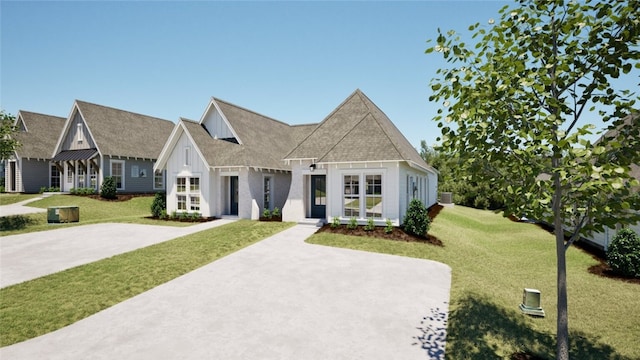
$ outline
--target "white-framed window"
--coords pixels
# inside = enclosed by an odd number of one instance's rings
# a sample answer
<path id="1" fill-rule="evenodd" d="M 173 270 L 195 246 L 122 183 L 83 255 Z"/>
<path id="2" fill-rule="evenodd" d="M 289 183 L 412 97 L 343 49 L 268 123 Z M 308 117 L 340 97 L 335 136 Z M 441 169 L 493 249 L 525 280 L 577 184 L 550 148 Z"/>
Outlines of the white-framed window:
<path id="1" fill-rule="evenodd" d="M 273 180 L 271 176 L 265 176 L 263 179 L 263 208 L 266 209 L 271 210 L 272 208 L 272 185 Z"/>
<path id="2" fill-rule="evenodd" d="M 71 166 L 67 166 L 67 171 L 66 176 L 67 180 L 67 184 L 72 184 L 74 180 L 74 174 L 73 169 Z"/>
<path id="3" fill-rule="evenodd" d="M 177 194 L 176 198 L 177 204 L 177 210 L 182 211 L 187 211 L 200 212 L 200 178 L 195 176 L 193 177 L 176 177 L 176 190 Z"/>
<path id="4" fill-rule="evenodd" d="M 187 198 L 186 195 L 177 195 L 176 200 L 177 198 L 177 210 L 182 211 L 186 211 L 187 208 L 186 201 Z"/>
<path id="5" fill-rule="evenodd" d="M 121 160 L 111 160 L 110 165 L 111 169 L 110 173 L 113 178 L 116 185 L 117 190 L 125 190 L 125 161 Z"/>
<path id="6" fill-rule="evenodd" d="M 78 143 L 82 143 L 84 138 L 83 135 L 83 125 L 82 123 L 78 123 L 77 126 L 77 141 Z"/>
<path id="7" fill-rule="evenodd" d="M 55 188 L 60 188 L 61 186 L 61 182 L 60 184 L 61 177 L 59 169 L 56 165 L 51 165 L 51 166 L 50 187 Z"/>
<path id="8" fill-rule="evenodd" d="M 85 169 L 80 166 L 78 166 L 78 187 L 83 188 L 85 185 Z"/>
<path id="9" fill-rule="evenodd" d="M 382 203 L 383 198 L 382 195 L 382 175 L 378 174 L 372 174 L 370 175 L 365 175 L 365 182 L 366 186 L 365 197 L 365 208 L 367 218 L 371 217 L 376 218 L 382 218 L 382 208 L 383 210 Z"/>
<path id="10" fill-rule="evenodd" d="M 346 217 L 359 217 L 360 213 L 360 186 L 359 188 L 360 180 L 360 175 L 344 175 L 343 180 L 343 215 Z"/>
<path id="11" fill-rule="evenodd" d="M 97 171 L 96 167 L 90 164 L 89 166 L 90 168 L 89 172 L 90 180 L 90 186 L 94 188 L 98 187 L 97 186 Z"/>
<path id="12" fill-rule="evenodd" d="M 153 184 L 154 189 L 158 190 L 159 189 L 163 189 L 164 187 L 164 171 L 162 170 L 157 170 L 155 171 L 154 172 L 154 186 Z"/>
<path id="13" fill-rule="evenodd" d="M 138 165 L 132 165 L 131 168 L 131 177 L 134 178 L 138 178 L 140 173 Z"/>
<path id="14" fill-rule="evenodd" d="M 190 166 L 191 164 L 191 150 L 189 146 L 186 146 L 184 149 L 184 165 L 186 166 Z"/>

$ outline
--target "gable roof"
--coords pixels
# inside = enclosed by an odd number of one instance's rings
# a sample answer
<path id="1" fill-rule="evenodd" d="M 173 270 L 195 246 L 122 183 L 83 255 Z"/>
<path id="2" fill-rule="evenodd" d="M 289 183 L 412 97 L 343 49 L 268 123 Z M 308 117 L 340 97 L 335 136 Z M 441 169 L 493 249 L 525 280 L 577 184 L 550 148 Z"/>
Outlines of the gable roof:
<path id="1" fill-rule="evenodd" d="M 238 143 L 212 137 L 203 124 L 204 118 L 199 123 L 185 119 L 181 119 L 181 124 L 191 137 L 209 166 L 220 167 L 247 166 L 278 170 L 287 170 L 291 167 L 283 162 L 283 156 L 314 128 L 317 124 L 291 126 L 285 123 L 233 104 L 213 97 L 207 111 L 214 109 L 219 109 L 231 128 L 232 132 L 237 136 Z"/>
<path id="2" fill-rule="evenodd" d="M 80 113 L 98 149 L 102 155 L 148 159 L 156 159 L 174 126 L 173 122 L 167 120 L 77 100 L 65 126 L 65 131 L 58 142 L 58 148 L 67 132 L 76 110 Z"/>
<path id="3" fill-rule="evenodd" d="M 16 118 L 16 125 L 20 130 L 11 135 L 15 139 L 22 145 L 15 150 L 18 157 L 37 159 L 50 159 L 52 150 L 55 146 L 59 135 L 65 124 L 65 118 L 20 110 Z"/>
<path id="4" fill-rule="evenodd" d="M 391 121 L 362 91 L 357 89 L 318 125 L 307 137 L 285 156 L 285 159 L 315 159 L 319 163 L 378 161 L 405 161 L 429 171 L 434 171 L 421 157 L 417 151 L 394 125 Z"/>

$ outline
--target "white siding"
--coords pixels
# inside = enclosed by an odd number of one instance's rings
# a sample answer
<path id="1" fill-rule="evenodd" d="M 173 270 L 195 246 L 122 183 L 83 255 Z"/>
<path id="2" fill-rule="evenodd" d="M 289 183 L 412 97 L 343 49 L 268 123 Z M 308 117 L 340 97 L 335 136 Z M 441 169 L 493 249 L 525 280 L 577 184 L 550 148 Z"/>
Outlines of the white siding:
<path id="1" fill-rule="evenodd" d="M 212 104 L 209 109 L 202 122 L 213 138 L 233 138 L 234 136 L 230 128 L 226 122 L 221 115 Z"/>
<path id="2" fill-rule="evenodd" d="M 614 238 L 618 230 L 611 228 L 605 228 L 603 232 L 594 233 L 589 236 L 585 236 L 585 240 L 596 245 L 600 247 L 606 251 L 613 238 Z M 628 228 L 640 235 L 640 223 L 634 225 L 628 226 Z"/>

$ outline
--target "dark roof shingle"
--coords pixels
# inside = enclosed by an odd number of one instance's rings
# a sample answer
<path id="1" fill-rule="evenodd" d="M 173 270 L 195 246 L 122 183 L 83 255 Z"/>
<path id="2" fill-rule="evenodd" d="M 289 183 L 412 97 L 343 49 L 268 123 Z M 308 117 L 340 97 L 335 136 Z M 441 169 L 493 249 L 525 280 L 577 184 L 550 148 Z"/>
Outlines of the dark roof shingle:
<path id="1" fill-rule="evenodd" d="M 16 118 L 17 123 L 22 120 L 27 131 L 18 131 L 11 136 L 18 141 L 21 145 L 16 151 L 19 157 L 25 158 L 42 159 L 50 159 L 61 131 L 62 131 L 66 118 L 30 112 L 21 110 Z"/>

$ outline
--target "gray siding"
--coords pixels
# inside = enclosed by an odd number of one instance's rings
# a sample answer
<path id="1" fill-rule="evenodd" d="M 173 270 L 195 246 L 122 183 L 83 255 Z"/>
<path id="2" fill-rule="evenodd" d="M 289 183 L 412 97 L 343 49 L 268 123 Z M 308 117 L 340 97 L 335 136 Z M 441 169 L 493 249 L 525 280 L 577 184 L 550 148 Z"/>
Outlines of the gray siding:
<path id="1" fill-rule="evenodd" d="M 111 176 L 111 161 L 124 161 L 124 189 L 118 191 L 129 193 L 151 193 L 163 190 L 155 190 L 153 187 L 153 167 L 154 161 L 147 160 L 111 158 L 105 155 L 103 173 L 105 177 Z M 133 176 L 132 169 L 137 166 L 137 177 Z"/>
<path id="2" fill-rule="evenodd" d="M 78 112 L 76 112 L 66 134 L 62 144 L 62 150 L 76 150 L 94 148 L 96 147 L 94 140 L 90 136 L 89 131 L 83 119 Z M 82 141 L 78 141 L 78 124 L 82 124 L 83 135 L 82 136 Z"/>
<path id="3" fill-rule="evenodd" d="M 49 161 L 43 161 L 22 159 L 21 165 L 23 188 L 23 192 L 28 193 L 38 193 L 41 187 L 49 187 Z"/>

